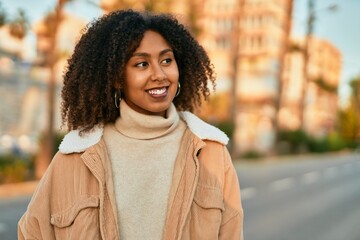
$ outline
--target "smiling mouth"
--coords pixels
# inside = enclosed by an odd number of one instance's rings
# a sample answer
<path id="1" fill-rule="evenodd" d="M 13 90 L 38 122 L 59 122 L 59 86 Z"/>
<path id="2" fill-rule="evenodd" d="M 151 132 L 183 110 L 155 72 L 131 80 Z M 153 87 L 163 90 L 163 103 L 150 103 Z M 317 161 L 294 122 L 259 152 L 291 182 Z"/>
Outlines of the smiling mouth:
<path id="1" fill-rule="evenodd" d="M 167 90 L 167 88 L 165 87 L 161 88 L 147 90 L 148 93 L 153 96 L 161 96 L 165 94 L 166 94 Z"/>

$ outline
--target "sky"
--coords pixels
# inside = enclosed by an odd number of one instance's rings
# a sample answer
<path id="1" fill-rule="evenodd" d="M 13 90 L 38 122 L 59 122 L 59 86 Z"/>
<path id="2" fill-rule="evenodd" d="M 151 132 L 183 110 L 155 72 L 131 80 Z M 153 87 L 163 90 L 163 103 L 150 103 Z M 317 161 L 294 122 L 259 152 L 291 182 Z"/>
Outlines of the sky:
<path id="1" fill-rule="evenodd" d="M 348 84 L 350 80 L 360 75 L 360 0 L 315 0 L 315 11 L 316 19 L 314 23 L 314 35 L 319 38 L 328 40 L 340 50 L 342 54 L 342 71 L 339 88 L 340 103 L 341 105 L 345 104 L 350 92 Z M 295 0 L 294 8 L 293 29 L 293 36 L 303 36 L 306 30 L 307 8 L 307 0 Z M 336 4 L 338 9 L 335 11 L 330 11 L 327 7 L 332 5 Z"/>
<path id="2" fill-rule="evenodd" d="M 360 75 L 360 0 L 315 0 L 315 9 L 316 19 L 314 23 L 314 35 L 319 38 L 325 39 L 335 45 L 342 52 L 342 71 L 339 88 L 340 104 L 343 105 L 348 97 L 351 89 L 348 86 L 348 82 L 353 78 Z M 54 8 L 56 0 L 0 0 L 2 6 L 10 15 L 15 14 L 18 8 L 24 9 L 31 22 L 39 21 L 45 14 Z M 101 9 L 88 2 L 99 3 L 99 0 L 75 0 L 67 4 L 65 10 L 89 21 L 101 15 Z M 294 0 L 293 35 L 296 37 L 303 37 L 306 30 L 307 8 L 307 0 Z M 334 4 L 338 5 L 336 11 L 330 11 L 326 8 Z"/>

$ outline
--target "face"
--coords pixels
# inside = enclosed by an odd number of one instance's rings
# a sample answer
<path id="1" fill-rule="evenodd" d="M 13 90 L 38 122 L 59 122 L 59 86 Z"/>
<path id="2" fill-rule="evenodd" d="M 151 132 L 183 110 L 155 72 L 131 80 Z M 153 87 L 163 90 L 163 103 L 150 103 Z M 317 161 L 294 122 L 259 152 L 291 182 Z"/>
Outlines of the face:
<path id="1" fill-rule="evenodd" d="M 125 72 L 125 85 L 123 91 L 125 100 L 128 105 L 137 112 L 149 115 L 154 115 L 165 116 L 166 111 L 171 104 L 177 91 L 179 75 L 177 64 L 172 49 L 165 39 L 158 33 L 153 31 L 152 31 L 146 31 L 140 45 L 135 51 L 129 61 L 127 62 Z"/>

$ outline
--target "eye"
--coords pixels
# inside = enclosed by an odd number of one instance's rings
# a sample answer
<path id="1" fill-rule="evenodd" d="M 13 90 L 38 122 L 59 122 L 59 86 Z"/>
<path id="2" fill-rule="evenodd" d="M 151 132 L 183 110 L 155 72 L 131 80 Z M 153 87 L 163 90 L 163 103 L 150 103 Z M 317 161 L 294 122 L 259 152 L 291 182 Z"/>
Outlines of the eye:
<path id="1" fill-rule="evenodd" d="M 138 63 L 134 66 L 138 67 L 143 68 L 148 66 L 148 63 L 146 62 L 142 62 Z"/>
<path id="2" fill-rule="evenodd" d="M 170 64 L 173 60 L 171 58 L 167 58 L 163 60 L 162 59 L 161 64 Z"/>

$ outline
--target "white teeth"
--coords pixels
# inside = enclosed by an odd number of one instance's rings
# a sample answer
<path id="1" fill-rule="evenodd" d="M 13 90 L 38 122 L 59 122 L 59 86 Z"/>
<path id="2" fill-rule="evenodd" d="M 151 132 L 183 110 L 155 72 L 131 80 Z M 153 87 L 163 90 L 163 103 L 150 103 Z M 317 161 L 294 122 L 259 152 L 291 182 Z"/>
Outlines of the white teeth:
<path id="1" fill-rule="evenodd" d="M 152 89 L 148 91 L 150 93 L 148 94 L 155 95 L 160 95 L 164 93 L 165 93 L 166 89 L 165 86 L 164 88 L 158 89 Z"/>

